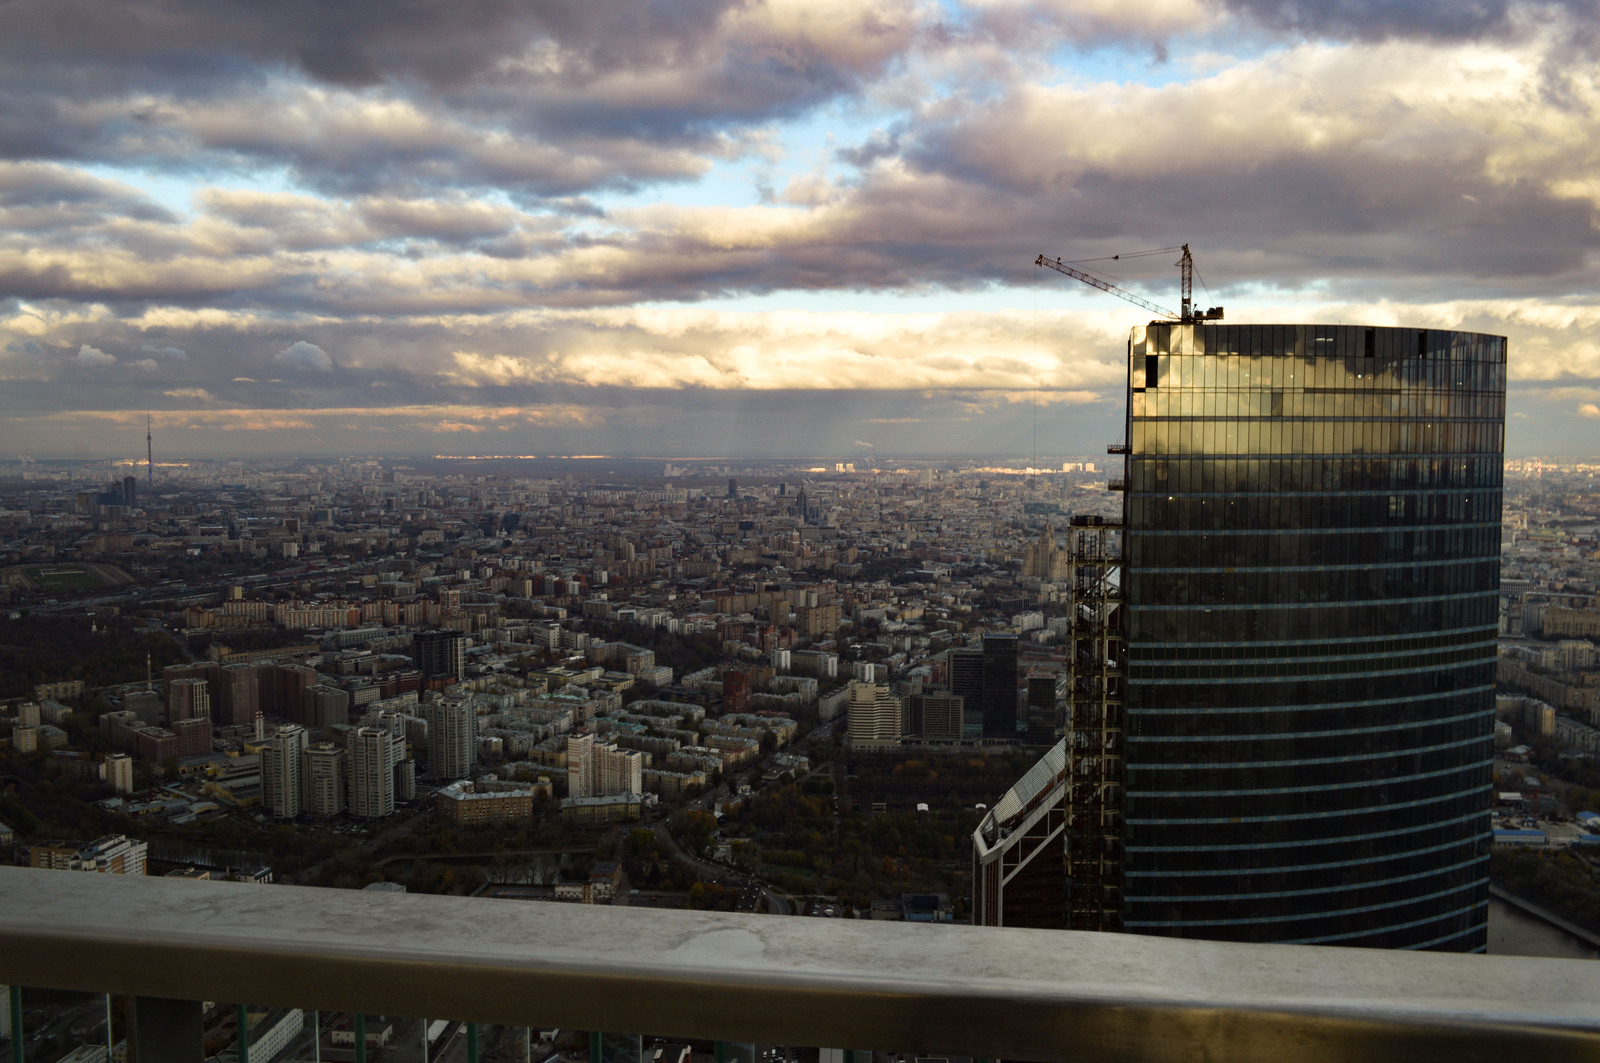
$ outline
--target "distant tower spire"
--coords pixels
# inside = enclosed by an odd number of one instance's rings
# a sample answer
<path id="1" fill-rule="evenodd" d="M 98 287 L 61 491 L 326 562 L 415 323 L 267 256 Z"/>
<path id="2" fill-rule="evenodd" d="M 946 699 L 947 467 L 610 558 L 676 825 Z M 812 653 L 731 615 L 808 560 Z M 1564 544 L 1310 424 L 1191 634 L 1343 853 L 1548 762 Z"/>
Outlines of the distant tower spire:
<path id="1" fill-rule="evenodd" d="M 153 441 L 151 429 L 151 417 L 147 411 L 147 482 L 149 486 L 153 487 Z"/>

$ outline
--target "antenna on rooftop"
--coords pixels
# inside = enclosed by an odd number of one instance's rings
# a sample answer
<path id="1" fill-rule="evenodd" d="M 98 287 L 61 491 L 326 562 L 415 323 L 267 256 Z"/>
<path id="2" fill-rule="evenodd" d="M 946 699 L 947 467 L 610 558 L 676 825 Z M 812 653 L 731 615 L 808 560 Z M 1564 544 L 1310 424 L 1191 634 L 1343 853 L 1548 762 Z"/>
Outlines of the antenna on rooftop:
<path id="1" fill-rule="evenodd" d="M 153 439 L 151 427 L 151 416 L 147 411 L 147 485 L 153 488 Z"/>

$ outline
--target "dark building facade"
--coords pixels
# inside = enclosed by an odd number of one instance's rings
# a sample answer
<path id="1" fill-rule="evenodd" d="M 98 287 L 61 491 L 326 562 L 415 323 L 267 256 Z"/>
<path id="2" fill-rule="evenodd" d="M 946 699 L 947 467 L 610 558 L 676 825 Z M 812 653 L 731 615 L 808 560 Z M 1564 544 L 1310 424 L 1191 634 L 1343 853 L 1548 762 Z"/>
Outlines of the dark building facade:
<path id="1" fill-rule="evenodd" d="M 416 633 L 413 637 L 413 658 L 423 680 L 453 677 L 459 679 L 464 675 L 466 637 L 462 632 L 446 630 Z"/>
<path id="2" fill-rule="evenodd" d="M 978 736 L 982 734 L 984 677 L 984 659 L 981 649 L 953 649 L 947 652 L 949 693 L 962 699 L 963 707 L 963 736 Z"/>
<path id="3" fill-rule="evenodd" d="M 1144 326 L 1131 335 L 1122 615 L 1126 640 L 1125 753 L 1122 804 L 1122 925 L 1131 932 L 1198 938 L 1472 951 L 1485 948 L 1506 361 L 1503 337 L 1447 331 L 1349 326 L 1198 325 Z"/>
<path id="4" fill-rule="evenodd" d="M 1017 739 L 1018 694 L 1018 637 L 1013 634 L 984 634 L 982 642 L 982 733 L 985 738 Z"/>

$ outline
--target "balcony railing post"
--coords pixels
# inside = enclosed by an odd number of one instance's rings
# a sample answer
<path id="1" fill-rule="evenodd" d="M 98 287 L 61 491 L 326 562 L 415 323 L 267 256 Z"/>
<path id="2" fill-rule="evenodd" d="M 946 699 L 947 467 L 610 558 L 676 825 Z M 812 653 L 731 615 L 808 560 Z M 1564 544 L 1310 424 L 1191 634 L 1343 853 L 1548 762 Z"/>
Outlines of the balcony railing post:
<path id="1" fill-rule="evenodd" d="M 236 1006 L 237 1049 L 237 1063 L 249 1063 L 248 1013 L 245 1005 L 240 1004 Z"/>
<path id="2" fill-rule="evenodd" d="M 21 1002 L 21 986 L 12 984 L 8 989 L 9 1011 L 11 1022 L 11 1053 L 12 1063 L 24 1063 L 24 1051 L 23 1022 Z"/>
<path id="3" fill-rule="evenodd" d="M 364 1013 L 357 1013 L 354 1017 L 354 1035 L 355 1063 L 367 1063 L 366 1030 L 366 1018 Z"/>
<path id="4" fill-rule="evenodd" d="M 467 1042 L 467 1063 L 479 1063 L 479 1025 L 474 1022 L 466 1023 Z"/>
<path id="5" fill-rule="evenodd" d="M 201 1063 L 204 1057 L 203 1013 L 200 1001 L 149 997 L 132 997 L 127 1037 L 135 1063 Z"/>
<path id="6" fill-rule="evenodd" d="M 598 1031 L 592 1031 L 589 1036 L 589 1063 L 603 1063 L 603 1034 Z"/>

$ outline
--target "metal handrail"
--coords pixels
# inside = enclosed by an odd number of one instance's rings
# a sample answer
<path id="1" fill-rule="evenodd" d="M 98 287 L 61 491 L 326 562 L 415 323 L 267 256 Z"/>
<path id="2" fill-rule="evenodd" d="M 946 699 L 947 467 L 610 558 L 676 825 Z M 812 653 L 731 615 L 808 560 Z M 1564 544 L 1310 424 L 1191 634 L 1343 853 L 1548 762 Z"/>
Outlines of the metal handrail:
<path id="1" fill-rule="evenodd" d="M 1600 1051 L 1600 964 L 1584 961 L 1188 941 L 1123 935 L 635 909 L 0 868 L 0 983 L 179 1000 L 247 1001 L 257 1004 L 743 1042 L 864 1048 L 1034 1060 L 1297 1060 L 1593 1060 Z"/>

